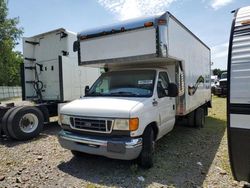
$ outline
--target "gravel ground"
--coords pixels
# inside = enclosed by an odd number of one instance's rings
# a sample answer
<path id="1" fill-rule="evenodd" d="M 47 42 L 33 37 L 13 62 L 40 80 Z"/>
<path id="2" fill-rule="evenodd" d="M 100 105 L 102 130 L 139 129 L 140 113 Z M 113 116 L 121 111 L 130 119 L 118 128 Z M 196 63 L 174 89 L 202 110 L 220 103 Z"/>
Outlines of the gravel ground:
<path id="1" fill-rule="evenodd" d="M 55 122 L 45 126 L 45 129 L 39 137 L 30 141 L 20 142 L 0 139 L 0 187 L 86 187 L 90 188 L 99 187 L 226 187 L 243 187 L 243 182 L 234 181 L 231 174 L 228 161 L 226 132 L 225 111 L 225 98 L 214 98 L 214 107 L 209 113 L 209 117 L 206 118 L 206 126 L 202 129 L 195 129 L 184 126 L 177 125 L 173 131 L 157 142 L 154 167 L 148 170 L 141 169 L 134 161 L 126 161 L 114 160 L 96 156 L 88 156 L 80 158 L 73 157 L 70 151 L 63 149 L 59 144 L 57 138 L 57 134 L 60 128 Z"/>

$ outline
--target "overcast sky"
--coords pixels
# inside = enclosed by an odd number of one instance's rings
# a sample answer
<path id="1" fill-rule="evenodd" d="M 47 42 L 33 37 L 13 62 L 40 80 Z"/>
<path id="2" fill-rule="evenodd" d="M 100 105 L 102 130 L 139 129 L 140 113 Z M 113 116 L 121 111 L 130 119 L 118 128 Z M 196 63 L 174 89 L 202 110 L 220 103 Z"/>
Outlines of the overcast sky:
<path id="1" fill-rule="evenodd" d="M 244 6 L 250 5 L 250 0 L 43 0 L 39 1 L 29 0 L 9 0 L 8 8 L 9 8 L 9 17 L 19 17 L 20 21 L 20 26 L 24 28 L 24 36 L 28 37 L 51 30 L 63 27 L 68 30 L 75 32 L 79 32 L 83 30 L 113 23 L 132 18 L 148 15 L 157 14 L 165 11 L 169 11 L 203 41 L 211 48 L 212 56 L 212 60 L 214 64 L 212 68 L 217 68 L 226 69 L 227 63 L 227 50 L 231 24 L 233 15 L 232 15 L 231 11 Z M 22 46 L 21 44 L 16 47 L 17 50 L 22 51 Z"/>

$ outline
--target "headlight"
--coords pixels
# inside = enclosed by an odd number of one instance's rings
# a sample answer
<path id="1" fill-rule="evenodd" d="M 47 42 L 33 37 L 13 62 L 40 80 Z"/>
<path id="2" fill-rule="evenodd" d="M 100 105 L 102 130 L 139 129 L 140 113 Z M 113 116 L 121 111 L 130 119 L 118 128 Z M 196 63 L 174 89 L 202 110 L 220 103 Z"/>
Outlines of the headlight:
<path id="1" fill-rule="evenodd" d="M 62 124 L 70 125 L 70 116 L 66 115 L 60 114 L 58 119 L 58 123 L 61 125 Z"/>
<path id="2" fill-rule="evenodd" d="M 115 119 L 114 124 L 114 125 L 113 129 L 116 130 L 125 130 L 134 131 L 138 129 L 139 123 L 139 119 L 137 118 L 132 118 L 128 119 Z"/>

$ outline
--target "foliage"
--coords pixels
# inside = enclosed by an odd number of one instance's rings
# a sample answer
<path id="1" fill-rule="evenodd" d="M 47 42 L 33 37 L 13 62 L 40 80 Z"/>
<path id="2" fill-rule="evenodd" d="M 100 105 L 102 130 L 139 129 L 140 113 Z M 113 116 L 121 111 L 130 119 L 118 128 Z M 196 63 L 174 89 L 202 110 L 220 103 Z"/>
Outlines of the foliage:
<path id="1" fill-rule="evenodd" d="M 219 79 L 220 77 L 221 79 L 221 75 L 223 72 L 227 72 L 227 70 L 222 70 L 217 68 L 212 70 L 213 71 L 213 75 L 217 75 Z"/>
<path id="2" fill-rule="evenodd" d="M 217 69 L 213 69 L 213 75 L 215 75 L 220 76 L 221 74 L 221 70 L 216 68 Z"/>
<path id="3" fill-rule="evenodd" d="M 20 64 L 22 61 L 22 56 L 20 52 L 17 52 L 13 51 L 15 47 L 23 32 L 23 29 L 18 27 L 19 19 L 17 18 L 7 18 L 8 14 L 7 1 L 5 0 L 0 0 L 0 85 L 19 85 L 20 83 Z"/>

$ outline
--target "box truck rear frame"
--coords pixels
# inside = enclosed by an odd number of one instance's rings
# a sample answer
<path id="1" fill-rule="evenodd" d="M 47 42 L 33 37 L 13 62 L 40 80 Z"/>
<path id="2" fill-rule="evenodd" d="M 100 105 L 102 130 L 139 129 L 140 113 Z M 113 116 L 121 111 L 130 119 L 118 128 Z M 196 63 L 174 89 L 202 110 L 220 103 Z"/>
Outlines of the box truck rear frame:
<path id="1" fill-rule="evenodd" d="M 50 123 L 50 117 L 57 116 L 58 112 L 58 104 L 68 102 L 84 95 L 84 89 L 85 85 L 92 84 L 94 80 L 99 74 L 99 69 L 86 67 L 84 68 L 78 67 L 77 59 L 77 55 L 72 49 L 73 43 L 76 39 L 76 33 L 71 32 L 61 28 L 47 32 L 27 38 L 23 38 L 23 47 L 24 61 L 20 66 L 20 70 L 22 93 L 22 100 L 31 102 L 33 104 L 19 106 L 12 103 L 0 106 L 0 136 L 18 140 L 28 140 L 38 135 L 42 130 L 44 123 Z"/>

